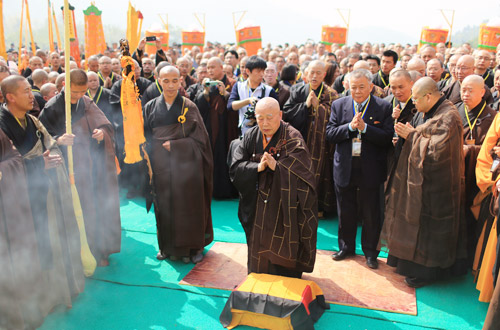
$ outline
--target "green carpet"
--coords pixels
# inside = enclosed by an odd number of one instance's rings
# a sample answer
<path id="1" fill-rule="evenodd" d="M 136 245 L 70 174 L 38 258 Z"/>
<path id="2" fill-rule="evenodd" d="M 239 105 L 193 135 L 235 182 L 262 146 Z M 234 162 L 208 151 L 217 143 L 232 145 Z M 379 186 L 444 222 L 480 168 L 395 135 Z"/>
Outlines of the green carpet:
<path id="1" fill-rule="evenodd" d="M 146 215 L 143 199 L 127 200 L 122 198 L 121 210 L 122 218 L 122 252 L 110 257 L 110 267 L 98 268 L 94 276 L 87 279 L 85 291 L 75 299 L 72 310 L 61 306 L 48 316 L 40 329 L 47 330 L 132 329 L 223 329 L 218 319 L 230 292 L 222 290 L 184 286 L 177 283 L 194 267 L 180 262 L 162 261 L 156 260 L 157 247 L 155 219 L 152 213 Z M 333 304 L 316 325 L 316 329 L 378 329 L 382 330 L 405 329 L 443 329 L 452 330 L 481 329 L 489 305 L 477 301 L 478 294 L 472 281 L 472 277 L 468 275 L 448 282 L 438 283 L 417 290 L 418 315 L 414 316 L 370 310 Z M 237 218 L 237 201 L 213 201 L 212 206 L 215 241 L 245 243 L 245 236 Z M 317 248 L 331 250 L 337 249 L 337 219 L 320 220 Z M 361 254 L 361 247 L 358 243 L 357 253 Z M 248 326 L 237 329 L 250 329 Z"/>

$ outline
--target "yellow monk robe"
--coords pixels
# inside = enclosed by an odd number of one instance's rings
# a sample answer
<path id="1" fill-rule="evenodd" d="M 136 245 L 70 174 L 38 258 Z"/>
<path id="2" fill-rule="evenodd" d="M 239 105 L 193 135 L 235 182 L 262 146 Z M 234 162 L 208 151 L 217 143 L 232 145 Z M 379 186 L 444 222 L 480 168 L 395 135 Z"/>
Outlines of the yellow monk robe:
<path id="1" fill-rule="evenodd" d="M 493 292 L 493 278 L 492 271 L 497 255 L 496 251 L 497 243 L 496 229 L 497 225 L 497 219 L 495 219 L 491 230 L 487 233 L 484 227 L 476 249 L 476 257 L 474 261 L 474 267 L 477 269 L 480 256 L 484 240 L 488 240 L 483 256 L 478 279 L 476 288 L 480 291 L 479 301 L 489 302 Z M 495 187 L 496 178 L 492 178 L 492 174 L 490 171 L 493 161 L 493 159 L 490 152 L 497 143 L 500 138 L 500 117 L 497 113 L 489 129 L 479 153 L 476 166 L 476 176 L 477 184 L 480 190 L 478 198 L 492 192 Z"/>

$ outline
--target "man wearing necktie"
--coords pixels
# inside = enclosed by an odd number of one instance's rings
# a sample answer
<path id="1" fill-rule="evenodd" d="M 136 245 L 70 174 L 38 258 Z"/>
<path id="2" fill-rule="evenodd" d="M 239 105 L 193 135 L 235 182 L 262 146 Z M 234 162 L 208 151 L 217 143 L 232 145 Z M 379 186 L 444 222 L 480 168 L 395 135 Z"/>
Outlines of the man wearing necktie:
<path id="1" fill-rule="evenodd" d="M 387 152 L 391 146 L 394 132 L 392 114 L 392 109 L 390 103 L 370 94 L 373 87 L 370 72 L 364 68 L 352 72 L 349 78 L 351 95 L 340 99 L 333 102 L 330 119 L 327 128 L 327 140 L 336 145 L 334 157 L 334 177 L 339 223 L 338 233 L 339 251 L 332 255 L 333 260 L 340 261 L 355 253 L 357 224 L 358 218 L 362 223 L 362 248 L 368 266 L 374 269 L 378 268 L 377 258 L 379 253 L 377 247 L 381 226 L 381 194 L 387 171 Z"/>

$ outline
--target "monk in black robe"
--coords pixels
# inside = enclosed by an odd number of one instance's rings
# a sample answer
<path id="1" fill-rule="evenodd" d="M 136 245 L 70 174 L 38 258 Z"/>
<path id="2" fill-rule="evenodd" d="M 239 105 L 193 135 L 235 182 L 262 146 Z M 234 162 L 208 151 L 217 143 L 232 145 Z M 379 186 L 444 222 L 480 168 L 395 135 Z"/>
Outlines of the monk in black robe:
<path id="1" fill-rule="evenodd" d="M 113 124 L 113 111 L 112 106 L 110 102 L 110 98 L 111 94 L 110 90 L 99 85 L 99 78 L 97 74 L 92 71 L 87 72 L 88 80 L 88 85 L 87 96 L 92 99 L 97 106 L 105 115 L 108 120 Z"/>
<path id="2" fill-rule="evenodd" d="M 121 242 L 121 226 L 115 156 L 113 127 L 102 111 L 85 94 L 88 88 L 87 74 L 81 69 L 73 69 L 71 73 L 71 118 L 73 134 L 67 134 L 65 126 L 65 110 L 64 91 L 52 98 L 47 104 L 40 116 L 41 121 L 48 131 L 56 140 L 58 145 L 63 146 L 73 145 L 75 181 L 80 198 L 88 241 L 92 253 L 101 266 L 109 266 L 108 255 L 120 252 Z M 62 147 L 63 155 L 67 159 L 66 147 Z"/>
<path id="3" fill-rule="evenodd" d="M 397 123 L 395 128 L 399 137 L 406 140 L 402 150 L 394 177 L 391 184 L 379 246 L 385 246 L 389 251 L 388 265 L 396 267 L 396 272 L 405 276 L 405 283 L 411 287 L 421 287 L 430 282 L 451 276 L 462 275 L 467 272 L 466 259 L 466 228 L 463 210 L 463 136 L 462 123 L 457 110 L 450 102 L 441 96 L 436 83 L 428 76 L 417 81 L 412 88 L 413 99 L 418 112 L 410 124 Z"/>
<path id="4" fill-rule="evenodd" d="M 121 77 L 113 72 L 112 70 L 112 66 L 111 59 L 107 56 L 102 56 L 99 60 L 99 70 L 97 74 L 98 74 L 99 80 L 100 85 L 106 88 L 110 89 L 114 83 L 116 83 Z"/>
<path id="5" fill-rule="evenodd" d="M 471 211 L 471 207 L 475 198 L 479 191 L 476 181 L 475 169 L 478 155 L 489 128 L 496 115 L 496 111 L 489 107 L 482 98 L 484 94 L 484 82 L 480 75 L 470 75 L 464 79 L 461 85 L 461 90 L 462 102 L 457 104 L 457 108 L 461 118 L 464 131 L 463 139 L 465 159 L 465 213 L 467 221 L 467 231 L 468 235 L 467 246 L 468 256 L 471 263 L 484 219 L 480 224 Z M 493 217 L 489 216 L 488 219 L 492 223 Z"/>
<path id="6" fill-rule="evenodd" d="M 229 146 L 232 140 L 238 138 L 238 113 L 227 111 L 227 102 L 235 81 L 227 77 L 223 71 L 223 63 L 220 58 L 214 57 L 209 60 L 207 65 L 209 78 L 204 79 L 204 90 L 195 97 L 195 103 L 199 110 L 202 117 L 209 136 L 213 155 L 214 166 L 213 183 L 214 181 L 213 194 L 213 198 L 234 198 L 238 195 L 236 190 L 230 181 L 227 160 Z M 214 81 L 218 85 L 210 85 L 210 81 Z"/>
<path id="7" fill-rule="evenodd" d="M 325 212 L 332 212 L 335 208 L 335 198 L 333 186 L 333 161 L 334 145 L 328 142 L 325 137 L 326 129 L 330 116 L 332 103 L 337 97 L 336 92 L 331 88 L 322 82 L 326 74 L 326 66 L 324 62 L 320 61 L 312 61 L 308 67 L 308 83 L 290 90 L 291 94 L 283 109 L 283 117 L 284 121 L 288 122 L 300 132 L 305 140 L 311 155 L 316 183 L 318 197 L 320 216 Z"/>
<path id="8" fill-rule="evenodd" d="M 43 281 L 40 286 L 33 294 L 39 293 L 43 298 L 43 304 L 39 307 L 41 312 L 46 315 L 56 306 L 63 303 L 71 308 L 73 298 L 82 292 L 85 284 L 84 280 L 81 255 L 80 236 L 72 203 L 69 179 L 64 167 L 62 155 L 54 140 L 48 133 L 39 120 L 27 113 L 32 106 L 34 98 L 29 84 L 25 78 L 18 76 L 11 76 L 2 82 L 1 88 L 7 102 L 0 109 L 0 129 L 13 143 L 22 156 L 28 189 L 27 196 L 31 213 L 29 217 L 33 222 L 36 235 L 36 240 L 27 246 L 37 242 L 35 251 L 23 250 L 28 256 L 33 256 L 33 252 L 38 251 L 38 257 L 42 272 Z M 28 262 L 25 255 L 14 263 Z M 6 209 L 17 208 L 12 205 L 7 205 Z M 8 233 L 16 236 L 16 231 Z M 15 255 L 22 251 L 14 251 Z M 5 210 L 7 215 L 11 211 Z M 6 219 L 10 222 L 15 219 Z M 35 271 L 38 263 L 35 262 Z"/>
<path id="9" fill-rule="evenodd" d="M 159 80 L 162 84 L 163 92 L 161 96 L 150 101 L 144 108 L 144 129 L 148 153 L 151 159 L 154 196 L 154 207 L 157 224 L 157 232 L 159 251 L 157 259 L 162 260 L 168 257 L 173 260 L 180 258 L 186 263 L 190 261 L 196 263 L 202 260 L 204 247 L 212 242 L 213 236 L 211 209 L 213 162 L 209 138 L 196 105 L 178 93 L 181 78 L 178 70 L 171 65 L 161 69 Z"/>
<path id="10" fill-rule="evenodd" d="M 119 176 L 120 187 L 124 188 L 128 188 L 127 198 L 133 198 L 141 194 L 143 187 L 143 180 L 145 176 L 144 169 L 141 163 L 131 164 L 127 164 L 124 162 L 125 156 L 125 146 L 123 122 L 123 113 L 121 105 L 121 95 L 123 79 L 119 79 L 111 88 L 109 101 L 112 107 L 112 120 L 110 120 L 113 125 L 115 134 L 115 146 L 117 158 L 121 169 L 122 170 Z M 133 59 L 134 65 L 136 86 L 140 97 L 143 95 L 148 86 L 152 84 L 148 79 L 140 76 L 141 68 L 138 62 Z"/>
<path id="11" fill-rule="evenodd" d="M 246 234 L 248 249 L 248 272 L 265 273 L 300 278 L 303 272 L 313 272 L 316 250 L 317 228 L 318 224 L 317 215 L 316 181 L 312 167 L 311 155 L 300 133 L 290 125 L 281 121 L 281 114 L 278 101 L 270 97 L 266 97 L 257 103 L 255 112 L 258 125 L 248 130 L 243 139 L 233 153 L 230 170 L 231 177 L 240 194 L 238 216 Z"/>
<path id="12" fill-rule="evenodd" d="M 141 101 L 143 108 L 146 106 L 149 101 L 162 95 L 163 89 L 159 80 L 157 79 L 152 83 L 151 83 L 141 95 Z M 166 66 L 170 66 L 172 65 L 166 62 L 160 62 L 155 69 L 155 74 L 157 78 L 161 70 Z M 179 91 L 180 95 L 184 97 L 188 97 L 185 89 L 181 86 L 179 86 Z"/>

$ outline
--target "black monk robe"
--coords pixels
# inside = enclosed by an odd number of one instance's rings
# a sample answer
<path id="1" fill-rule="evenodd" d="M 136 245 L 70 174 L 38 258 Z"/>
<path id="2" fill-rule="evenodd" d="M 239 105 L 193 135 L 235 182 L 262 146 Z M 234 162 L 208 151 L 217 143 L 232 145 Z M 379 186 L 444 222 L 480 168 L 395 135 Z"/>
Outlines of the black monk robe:
<path id="1" fill-rule="evenodd" d="M 28 195 L 36 236 L 37 248 L 41 267 L 43 274 L 43 290 L 42 294 L 45 298 L 41 310 L 46 315 L 58 304 L 72 305 L 72 298 L 82 292 L 84 287 L 84 280 L 80 250 L 80 236 L 72 203 L 69 179 L 64 165 L 46 170 L 42 153 L 49 149 L 51 154 L 62 155 L 54 140 L 36 117 L 29 115 L 25 116 L 27 125 L 24 130 L 8 110 L 3 107 L 0 110 L 0 128 L 11 140 L 22 155 L 28 189 Z M 34 251 L 24 251 L 32 255 Z M 25 255 L 22 260 L 28 261 Z"/>
<path id="2" fill-rule="evenodd" d="M 154 192 L 156 197 L 154 201 L 159 250 L 165 255 L 180 257 L 186 257 L 195 255 L 207 245 L 213 241 L 213 232 L 211 210 L 213 163 L 209 138 L 198 109 L 194 103 L 178 94 L 172 106 L 168 109 L 163 94 L 152 100 L 144 107 L 144 129 L 148 152 L 152 163 Z M 170 151 L 166 150 L 162 144 L 170 140 Z M 185 123 L 181 122 L 180 115 L 185 115 Z"/>
<path id="3" fill-rule="evenodd" d="M 319 208 L 320 211 L 330 212 L 334 211 L 336 203 L 334 194 L 332 172 L 333 174 L 333 163 L 334 145 L 328 142 L 326 138 L 326 126 L 329 120 L 331 111 L 331 103 L 339 97 L 333 89 L 323 83 L 314 91 L 319 100 L 319 107 L 315 109 L 306 105 L 306 101 L 310 91 L 310 85 L 306 84 L 290 90 L 290 96 L 283 109 L 283 120 L 290 123 L 294 127 L 301 133 L 306 143 L 311 155 L 318 196 Z"/>
<path id="4" fill-rule="evenodd" d="M 214 180 L 213 193 L 213 198 L 235 198 L 237 193 L 229 178 L 229 168 L 227 162 L 227 158 L 230 142 L 238 137 L 238 111 L 227 111 L 227 98 L 220 94 L 217 86 L 211 86 L 209 94 L 209 101 L 204 97 L 203 90 L 199 92 L 194 101 L 198 108 L 202 117 L 209 136 L 213 155 L 214 167 L 213 182 Z M 226 87 L 226 91 L 231 91 L 236 81 L 227 78 L 225 74 L 222 81 Z"/>
<path id="5" fill-rule="evenodd" d="M 84 96 L 71 108 L 72 118 L 72 131 L 75 136 L 73 148 L 74 167 L 76 187 L 80 198 L 88 241 L 92 253 L 97 260 L 106 259 L 110 254 L 119 252 L 121 245 L 121 226 L 115 157 L 114 134 L 112 126 L 103 113 L 90 98 Z M 65 112 L 64 91 L 48 101 L 40 116 L 40 120 L 52 136 L 59 137 L 65 133 Z M 104 139 L 99 143 L 91 137 L 94 129 L 101 129 L 104 133 Z M 66 147 L 60 147 L 66 160 L 67 160 Z"/>
<path id="6" fill-rule="evenodd" d="M 263 135 L 257 126 L 249 129 L 233 154 L 230 170 L 231 177 L 240 194 L 240 201 L 238 215 L 247 235 L 248 253 L 248 272 L 267 273 L 278 275 L 300 277 L 302 272 L 312 272 L 314 267 L 316 252 L 317 226 L 317 201 L 314 176 L 310 154 L 300 133 L 287 123 L 281 122 L 281 126 L 264 149 L 263 142 Z M 262 172 L 257 171 L 258 165 L 264 152 L 270 153 L 277 161 L 274 172 L 268 168 Z"/>

